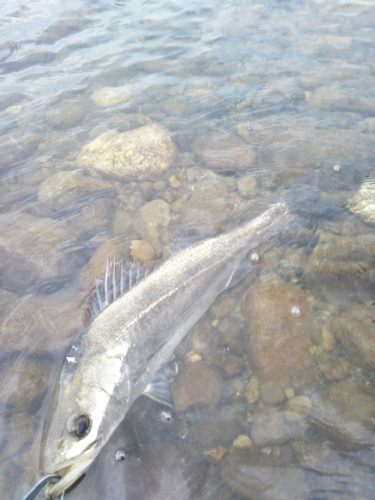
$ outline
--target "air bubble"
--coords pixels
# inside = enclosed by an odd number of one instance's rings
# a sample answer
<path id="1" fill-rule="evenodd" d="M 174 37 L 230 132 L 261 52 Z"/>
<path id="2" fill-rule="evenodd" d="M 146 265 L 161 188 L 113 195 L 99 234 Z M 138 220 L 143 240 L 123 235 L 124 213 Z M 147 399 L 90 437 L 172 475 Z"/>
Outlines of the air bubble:
<path id="1" fill-rule="evenodd" d="M 295 305 L 296 306 L 292 306 L 290 311 L 293 316 L 298 317 L 300 316 L 302 312 L 301 308 Z"/>
<path id="2" fill-rule="evenodd" d="M 336 172 L 340 172 L 341 170 L 341 166 L 338 164 L 337 164 L 333 166 L 333 170 Z"/>
<path id="3" fill-rule="evenodd" d="M 172 422 L 173 418 L 171 412 L 170 412 L 166 410 L 160 412 L 160 416 L 161 420 L 165 423 L 169 423 Z"/>
<path id="4" fill-rule="evenodd" d="M 260 256 L 257 252 L 253 252 L 250 257 L 250 260 L 253 262 L 258 262 L 260 260 Z"/>
<path id="5" fill-rule="evenodd" d="M 117 461 L 121 461 L 125 460 L 126 455 L 124 450 L 120 449 L 116 451 L 115 456 L 115 460 Z"/>

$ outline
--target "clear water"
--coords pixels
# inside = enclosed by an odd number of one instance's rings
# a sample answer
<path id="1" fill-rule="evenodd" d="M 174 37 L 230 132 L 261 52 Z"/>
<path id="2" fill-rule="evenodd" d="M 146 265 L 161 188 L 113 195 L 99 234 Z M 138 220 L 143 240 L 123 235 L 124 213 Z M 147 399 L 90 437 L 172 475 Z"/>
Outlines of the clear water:
<path id="1" fill-rule="evenodd" d="M 164 407 L 141 397 L 80 484 L 68 494 L 68 499 L 262 499 L 371 499 L 374 491 L 374 342 L 375 174 L 374 1 L 345 1 L 189 2 L 173 1 L 9 1 L 2 5 L 0 56 L 0 318 L 2 322 L 0 333 L 0 499 L 20 499 L 38 476 L 38 449 L 48 395 L 66 348 L 87 319 L 87 298 L 96 274 L 102 274 L 106 257 L 120 250 L 129 261 L 131 240 L 147 239 L 138 219 L 143 206 L 160 198 L 169 206 L 170 222 L 158 233 L 153 260 L 165 256 L 179 226 L 192 224 L 211 233 L 232 227 L 234 221 L 258 215 L 300 176 L 316 168 L 320 174 L 320 197 L 336 207 L 351 207 L 341 218 L 332 220 L 330 204 L 312 223 L 252 252 L 253 268 L 243 282 L 219 299 L 176 353 L 180 371 L 173 390 L 195 394 L 203 385 L 205 389 L 190 407 L 182 401 L 168 419 Z M 167 128 L 177 148 L 177 158 L 169 169 L 146 180 L 119 181 L 76 163 L 83 146 L 107 131 L 123 132 L 156 122 Z M 58 173 L 78 170 L 87 181 L 107 182 L 100 190 L 81 186 L 68 193 L 66 185 L 52 199 L 41 196 L 41 188 Z M 272 336 L 274 343 L 260 369 L 250 341 L 255 330 Z M 103 87 L 123 88 L 123 96 L 116 105 L 98 105 L 92 97 Z M 200 385 L 186 374 L 193 362 L 209 369 L 210 383 L 203 377 Z M 258 283 L 277 282 L 275 298 Z M 310 343 L 300 347 L 300 333 L 303 329 Z M 93 256 L 100 264 L 88 269 L 87 264 Z"/>

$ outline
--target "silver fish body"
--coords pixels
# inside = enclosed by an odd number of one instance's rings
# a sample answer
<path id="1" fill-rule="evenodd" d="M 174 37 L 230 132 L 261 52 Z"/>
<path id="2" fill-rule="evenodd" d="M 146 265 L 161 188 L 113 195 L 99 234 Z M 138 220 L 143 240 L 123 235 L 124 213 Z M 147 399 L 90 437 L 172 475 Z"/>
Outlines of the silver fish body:
<path id="1" fill-rule="evenodd" d="M 286 203 L 282 201 L 275 204 L 260 216 L 245 224 L 221 235 L 203 240 L 173 254 L 162 264 L 123 295 L 109 305 L 78 335 L 65 358 L 50 407 L 43 439 L 41 454 L 41 474 L 57 473 L 63 478 L 54 485 L 47 486 L 49 498 L 54 498 L 74 483 L 90 465 L 121 421 L 136 398 L 142 394 L 160 367 L 171 359 L 174 350 L 191 328 L 208 309 L 220 293 L 228 287 L 238 266 L 250 250 L 278 235 L 289 227 L 294 217 Z"/>

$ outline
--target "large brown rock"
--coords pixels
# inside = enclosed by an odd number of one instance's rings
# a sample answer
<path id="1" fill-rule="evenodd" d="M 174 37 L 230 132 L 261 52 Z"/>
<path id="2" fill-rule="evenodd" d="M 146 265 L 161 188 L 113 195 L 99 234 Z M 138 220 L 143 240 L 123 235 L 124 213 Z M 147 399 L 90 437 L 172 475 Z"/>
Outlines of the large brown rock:
<path id="1" fill-rule="evenodd" d="M 259 277 L 242 298 L 241 308 L 247 324 L 248 332 L 248 349 L 250 365 L 262 379 L 276 381 L 284 385 L 295 372 L 304 368 L 309 363 L 309 349 L 315 328 L 314 319 L 308 302 L 304 293 L 298 288 L 284 281 L 272 273 Z"/>
<path id="2" fill-rule="evenodd" d="M 217 372 L 210 368 L 202 362 L 198 361 L 193 363 L 188 363 L 181 371 L 171 385 L 171 390 L 176 411 L 182 411 L 189 407 L 199 404 L 204 404 L 210 406 L 214 406 L 217 402 L 221 392 L 222 386 L 221 379 Z"/>
<path id="3" fill-rule="evenodd" d="M 148 179 L 168 169 L 176 159 L 176 147 L 171 138 L 169 132 L 164 126 L 154 123 L 130 131 L 119 133 L 115 131 L 108 132 L 103 134 L 84 146 L 77 159 L 77 164 L 81 167 L 93 168 L 111 176 L 121 179 Z"/>
<path id="4" fill-rule="evenodd" d="M 80 258 L 77 242 L 77 236 L 64 222 L 47 218 L 38 218 L 28 214 L 20 213 L 9 213 L 0 216 L 0 286 L 13 291 L 26 291 L 33 286 L 49 286 L 58 287 L 74 268 L 74 261 Z"/>

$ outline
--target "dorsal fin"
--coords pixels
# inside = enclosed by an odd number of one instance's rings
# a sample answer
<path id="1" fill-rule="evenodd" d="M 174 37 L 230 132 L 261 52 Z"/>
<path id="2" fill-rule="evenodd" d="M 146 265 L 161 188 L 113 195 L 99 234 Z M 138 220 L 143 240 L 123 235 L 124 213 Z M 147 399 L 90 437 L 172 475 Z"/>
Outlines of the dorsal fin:
<path id="1" fill-rule="evenodd" d="M 103 280 L 96 277 L 96 295 L 91 300 L 91 305 L 92 305 L 90 313 L 92 320 L 104 309 L 127 291 L 142 279 L 149 273 L 149 268 L 144 265 L 131 262 L 118 261 L 114 260 L 113 263 L 108 257 L 105 276 Z"/>
<path id="2" fill-rule="evenodd" d="M 214 236 L 214 234 L 203 231 L 195 228 L 181 227 L 177 232 L 174 238 L 171 248 L 170 253 L 174 254 L 192 245 L 197 242 Z"/>

